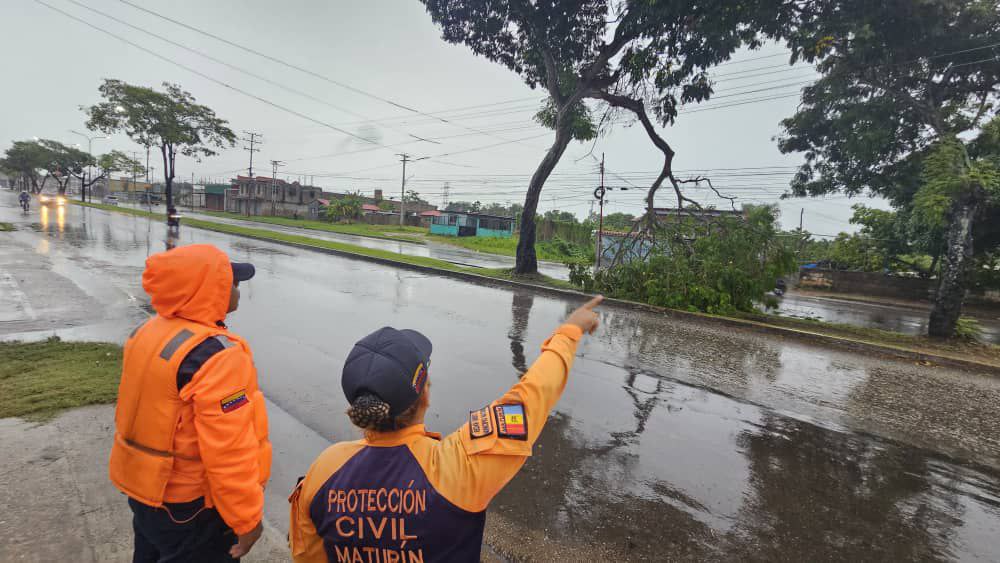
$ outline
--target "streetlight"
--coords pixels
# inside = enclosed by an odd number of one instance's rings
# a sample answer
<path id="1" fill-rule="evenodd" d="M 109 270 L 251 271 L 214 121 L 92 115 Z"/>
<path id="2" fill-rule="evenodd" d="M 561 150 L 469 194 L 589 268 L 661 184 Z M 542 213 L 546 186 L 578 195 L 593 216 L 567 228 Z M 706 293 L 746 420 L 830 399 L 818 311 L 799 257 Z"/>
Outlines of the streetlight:
<path id="1" fill-rule="evenodd" d="M 105 136 L 94 136 L 92 137 L 74 130 L 68 130 L 72 133 L 87 139 L 88 143 L 88 155 L 92 158 L 92 140 L 107 139 L 111 137 Z M 81 201 L 86 201 L 86 185 L 81 185 Z M 88 161 L 88 166 L 87 177 L 88 179 L 92 178 L 92 167 Z"/>

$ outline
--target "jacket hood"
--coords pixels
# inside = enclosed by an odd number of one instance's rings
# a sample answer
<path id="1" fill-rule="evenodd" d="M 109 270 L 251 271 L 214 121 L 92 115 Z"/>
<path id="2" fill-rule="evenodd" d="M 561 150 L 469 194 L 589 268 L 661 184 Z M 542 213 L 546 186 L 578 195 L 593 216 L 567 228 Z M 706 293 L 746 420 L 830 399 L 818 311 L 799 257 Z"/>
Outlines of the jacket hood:
<path id="1" fill-rule="evenodd" d="M 180 247 L 150 256 L 147 260 L 143 278 L 143 288 L 151 298 L 152 307 L 161 316 L 167 318 L 177 317 L 204 324 L 212 325 L 226 318 L 233 281 L 232 267 L 226 254 L 212 245 L 197 244 Z"/>

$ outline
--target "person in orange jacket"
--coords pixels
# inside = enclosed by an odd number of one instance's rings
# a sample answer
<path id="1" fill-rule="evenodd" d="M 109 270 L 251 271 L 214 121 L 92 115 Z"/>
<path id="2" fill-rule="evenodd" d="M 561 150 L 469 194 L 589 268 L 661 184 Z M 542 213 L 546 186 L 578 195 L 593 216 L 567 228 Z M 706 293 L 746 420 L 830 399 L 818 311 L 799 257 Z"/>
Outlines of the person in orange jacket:
<path id="1" fill-rule="evenodd" d="M 236 310 L 239 300 L 238 284 L 253 277 L 255 270 L 251 264 L 231 263 L 225 253 L 211 245 L 189 245 L 148 257 L 142 283 L 157 314 L 134 331 L 126 342 L 115 419 L 115 434 L 109 464 L 111 482 L 130 499 L 135 537 L 133 562 L 180 561 L 233 561 L 246 554 L 261 535 L 265 485 L 270 475 L 271 455 L 264 398 L 259 389 L 251 351 L 245 341 L 228 330 L 223 322 L 227 314 Z"/>
<path id="2" fill-rule="evenodd" d="M 507 393 L 487 406 L 470 412 L 468 422 L 445 438 L 425 430 L 424 421 L 429 405 L 428 369 L 433 345 L 417 331 L 383 328 L 357 342 L 342 368 L 342 387 L 350 405 L 347 416 L 366 433 L 362 440 L 333 444 L 317 458 L 291 495 L 289 543 L 295 563 L 371 561 L 385 563 L 479 561 L 488 504 L 523 466 L 550 413 L 564 390 L 580 337 L 597 329 L 599 319 L 593 309 L 604 299 L 600 295 L 576 311 L 543 343 L 541 356 Z"/>

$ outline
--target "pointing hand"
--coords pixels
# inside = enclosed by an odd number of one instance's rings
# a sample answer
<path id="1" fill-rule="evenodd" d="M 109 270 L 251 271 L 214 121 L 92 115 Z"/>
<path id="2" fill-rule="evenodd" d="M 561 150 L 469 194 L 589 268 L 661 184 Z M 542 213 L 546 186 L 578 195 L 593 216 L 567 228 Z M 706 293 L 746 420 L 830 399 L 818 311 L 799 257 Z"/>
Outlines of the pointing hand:
<path id="1" fill-rule="evenodd" d="M 604 295 L 598 295 L 576 310 L 567 318 L 566 323 L 578 326 L 585 334 L 592 334 L 599 327 L 599 319 L 597 314 L 593 309 L 599 305 L 604 299 Z"/>

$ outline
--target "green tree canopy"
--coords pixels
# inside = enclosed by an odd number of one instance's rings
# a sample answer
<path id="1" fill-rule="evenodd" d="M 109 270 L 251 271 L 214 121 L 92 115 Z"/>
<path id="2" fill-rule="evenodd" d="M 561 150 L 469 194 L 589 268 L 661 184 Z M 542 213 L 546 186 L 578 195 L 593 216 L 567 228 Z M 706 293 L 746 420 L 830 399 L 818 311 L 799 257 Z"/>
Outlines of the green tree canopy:
<path id="1" fill-rule="evenodd" d="M 360 218 L 363 214 L 363 200 L 358 194 L 350 194 L 340 198 L 331 199 L 326 210 L 326 216 L 329 221 L 343 221 L 350 222 Z"/>
<path id="2" fill-rule="evenodd" d="M 853 194 L 868 191 L 888 198 L 903 214 L 924 226 L 935 225 L 943 231 L 943 265 L 928 332 L 935 336 L 952 336 L 959 316 L 973 255 L 974 223 L 988 204 L 989 183 L 961 138 L 980 129 L 996 110 L 1000 72 L 993 50 L 1000 32 L 1000 14 L 993 0 L 887 0 L 882 2 L 823 0 L 796 14 L 795 33 L 788 39 L 794 58 L 814 62 L 822 77 L 803 91 L 802 102 L 796 114 L 782 122 L 781 151 L 803 153 L 804 162 L 792 183 L 793 195 L 817 195 L 839 191 Z"/>
<path id="3" fill-rule="evenodd" d="M 646 112 L 647 101 L 661 124 L 673 123 L 679 104 L 707 100 L 713 91 L 708 69 L 730 58 L 739 47 L 758 47 L 763 39 L 782 30 L 799 3 L 789 0 L 726 0 L 655 2 L 643 0 L 421 0 L 447 42 L 465 44 L 475 53 L 516 72 L 531 88 L 544 87 L 548 97 L 536 119 L 556 132 L 554 142 L 531 177 L 525 199 L 515 271 L 519 274 L 536 273 L 535 218 L 540 191 L 571 140 L 593 138 L 606 120 L 594 124 L 587 100 L 599 100 L 614 108 L 634 114 L 665 158 L 663 172 L 650 188 L 649 203 L 662 182 L 670 180 L 682 206 L 684 201 L 672 170 L 673 150 L 657 133 Z"/>
<path id="4" fill-rule="evenodd" d="M 236 136 L 228 127 L 226 121 L 218 117 L 212 109 L 196 103 L 194 97 L 176 84 L 164 83 L 164 92 L 107 78 L 99 89 L 105 101 L 96 105 L 83 108 L 88 117 L 87 128 L 108 133 L 124 132 L 130 139 L 143 146 L 159 148 L 162 155 L 166 201 L 169 212 L 173 212 L 172 186 L 175 175 L 175 162 L 178 154 L 199 160 L 215 155 L 217 149 L 235 145 Z"/>
<path id="5" fill-rule="evenodd" d="M 6 150 L 4 156 L 0 161 L 0 166 L 5 172 L 24 178 L 31 187 L 32 192 L 40 193 L 49 177 L 48 172 L 51 161 L 51 153 L 45 146 L 38 141 L 30 140 L 28 141 L 14 141 L 11 147 Z"/>

